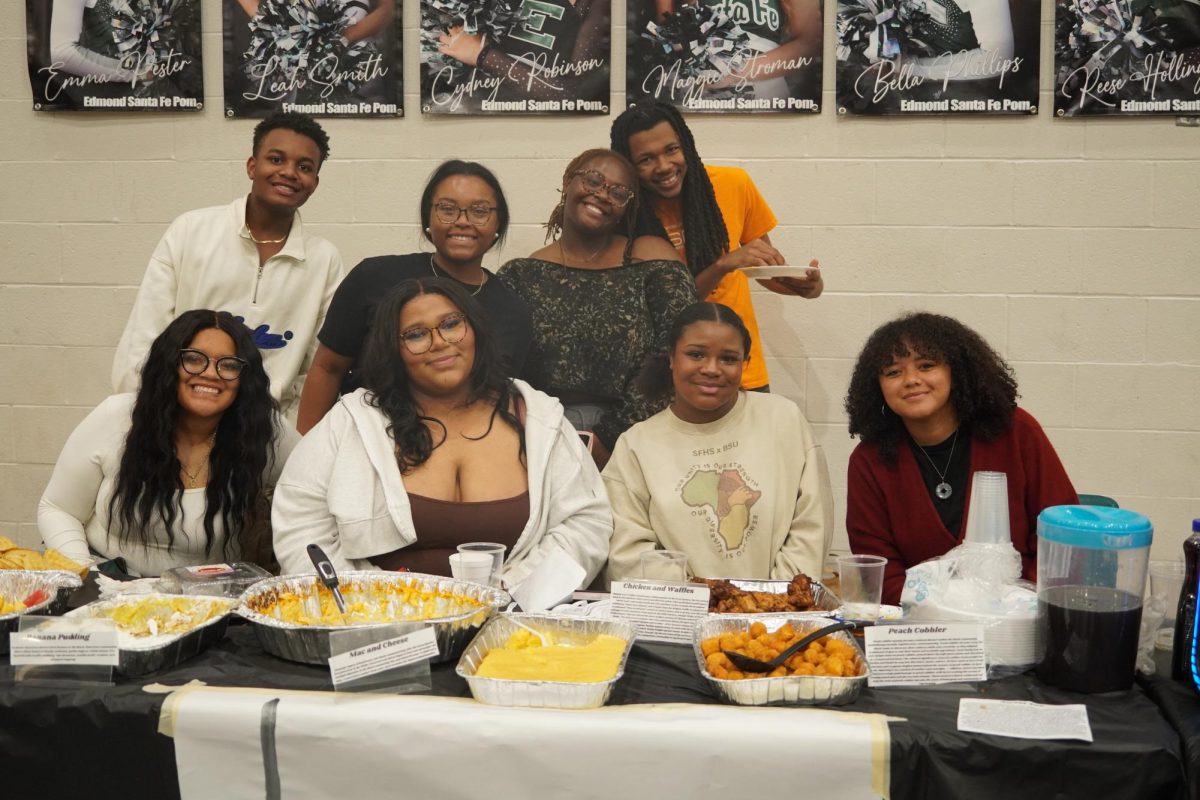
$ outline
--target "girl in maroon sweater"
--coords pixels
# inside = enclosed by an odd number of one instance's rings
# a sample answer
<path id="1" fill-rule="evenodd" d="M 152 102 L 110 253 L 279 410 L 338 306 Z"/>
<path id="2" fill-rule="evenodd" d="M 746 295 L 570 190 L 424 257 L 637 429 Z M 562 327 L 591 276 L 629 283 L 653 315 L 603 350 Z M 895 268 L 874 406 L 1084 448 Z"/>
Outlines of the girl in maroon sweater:
<path id="1" fill-rule="evenodd" d="M 873 333 L 857 359 L 845 404 L 851 435 L 861 438 L 849 461 L 846 526 L 852 551 L 888 557 L 882 602 L 898 604 L 908 567 L 947 552 L 963 540 L 973 472 L 981 470 L 1006 472 L 1012 543 L 1022 557 L 1024 578 L 1036 578 L 1036 516 L 1046 506 L 1078 503 L 1078 496 L 1049 440 L 1035 418 L 1016 406 L 1017 386 L 1010 367 L 976 332 L 950 317 L 918 312 L 887 323 Z"/>

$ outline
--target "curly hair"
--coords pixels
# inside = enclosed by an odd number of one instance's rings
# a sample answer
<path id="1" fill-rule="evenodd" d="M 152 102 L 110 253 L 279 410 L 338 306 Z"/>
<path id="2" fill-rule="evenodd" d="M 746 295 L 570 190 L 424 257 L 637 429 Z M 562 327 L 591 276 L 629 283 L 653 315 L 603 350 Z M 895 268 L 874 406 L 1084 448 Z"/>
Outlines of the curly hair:
<path id="1" fill-rule="evenodd" d="M 476 177 L 485 182 L 493 191 L 496 197 L 497 231 L 498 235 L 494 244 L 504 244 L 510 220 L 510 213 L 506 198 L 498 180 L 491 170 L 480 163 L 454 159 L 441 163 L 430 176 L 421 195 L 419 211 L 423 236 L 428 240 L 430 236 L 426 232 L 430 225 L 434 193 L 443 181 L 451 177 L 460 176 Z"/>
<path id="2" fill-rule="evenodd" d="M 665 348 L 649 355 L 643 365 L 637 379 L 637 387 L 649 398 L 660 402 L 670 398 L 673 391 L 673 379 L 670 364 L 670 357 L 687 327 L 698 322 L 708 321 L 730 326 L 738 332 L 742 341 L 744 360 L 748 362 L 750 358 L 751 336 L 743 321 L 737 313 L 727 305 L 711 302 L 697 302 L 683 309 L 676 318 L 668 333 Z"/>
<path id="3" fill-rule="evenodd" d="M 565 212 L 566 188 L 576 174 L 592 161 L 607 157 L 615 159 L 628 170 L 633 182 L 637 183 L 637 172 L 626 156 L 612 150 L 600 148 L 593 148 L 585 151 L 570 161 L 564 172 L 560 193 L 562 197 L 552 212 L 545 226 L 547 232 L 545 241 L 549 242 L 559 237 L 562 231 Z M 636 221 L 640 207 L 636 187 L 630 187 L 634 192 L 619 222 L 623 226 L 626 242 L 622 257 L 622 263 L 627 265 L 631 262 L 633 246 L 636 235 Z"/>
<path id="4" fill-rule="evenodd" d="M 220 418 L 209 458 L 209 481 L 205 491 L 205 553 L 211 552 L 215 536 L 214 521 L 220 517 L 225 533 L 223 555 L 228 555 L 231 542 L 240 540 L 254 522 L 256 503 L 275 458 L 277 404 L 270 394 L 270 383 L 259 352 L 247 327 L 228 313 L 204 309 L 183 312 L 152 342 L 145 362 L 112 495 L 109 502 L 110 537 L 116 530 L 119 542 L 148 547 L 153 538 L 149 528 L 157 520 L 164 522 L 170 552 L 175 542 L 174 528 L 184 487 L 180 475 L 182 467 L 176 452 L 175 436 L 182 416 L 178 400 L 180 350 L 188 347 L 201 331 L 218 328 L 233 339 L 237 356 L 248 362 L 240 375 L 236 397 Z"/>
<path id="5" fill-rule="evenodd" d="M 272 131 L 278 129 L 289 130 L 309 138 L 317 145 L 320 155 L 320 161 L 317 166 L 318 172 L 320 167 L 328 158 L 330 151 L 329 137 L 321 125 L 308 115 L 292 112 L 274 112 L 258 123 L 254 129 L 252 144 L 252 155 L 257 156 L 263 139 Z"/>
<path id="6" fill-rule="evenodd" d="M 387 433 L 397 444 L 398 462 L 403 475 L 424 463 L 445 439 L 446 427 L 439 419 L 423 414 L 412 396 L 408 372 L 400 355 L 399 321 L 403 308 L 416 297 L 431 294 L 442 295 L 463 314 L 475 336 L 474 362 L 468 377 L 468 403 L 484 401 L 494 406 L 487 429 L 478 438 L 482 439 L 490 433 L 497 415 L 517 431 L 519 439 L 519 458 L 525 458 L 524 428 L 519 419 L 509 410 L 517 391 L 499 354 L 494 336 L 482 309 L 473 298 L 456 282 L 442 278 L 418 278 L 404 281 L 386 295 L 376 308 L 364 350 L 362 376 L 362 384 L 368 391 L 368 402 L 382 411 L 388 420 Z M 435 443 L 431 430 L 434 424 L 442 429 L 442 439 Z"/>
<path id="7" fill-rule="evenodd" d="M 951 383 L 949 402 L 955 410 L 960 426 L 970 426 L 973 433 L 986 440 L 997 438 L 1009 425 L 1019 396 L 1011 367 L 978 333 L 953 318 L 932 313 L 920 312 L 906 315 L 883 325 L 871 334 L 856 360 L 845 402 L 851 436 L 857 436 L 864 442 L 877 444 L 885 461 L 894 462 L 899 442 L 907 435 L 903 420 L 886 405 L 880 386 L 880 371 L 895 359 L 915 353 L 946 365 L 950 369 Z"/>
<path id="8" fill-rule="evenodd" d="M 659 101 L 644 99 L 634 104 L 613 121 L 610 131 L 610 147 L 628 159 L 633 158 L 629 142 L 632 135 L 646 131 L 664 122 L 669 123 L 679 139 L 685 158 L 687 170 L 681 195 L 683 231 L 689 270 L 694 277 L 731 249 L 727 229 L 710 180 L 695 145 L 694 139 L 680 112 L 672 105 Z M 653 235 L 670 238 L 649 202 L 639 205 L 635 228 L 637 235 Z"/>

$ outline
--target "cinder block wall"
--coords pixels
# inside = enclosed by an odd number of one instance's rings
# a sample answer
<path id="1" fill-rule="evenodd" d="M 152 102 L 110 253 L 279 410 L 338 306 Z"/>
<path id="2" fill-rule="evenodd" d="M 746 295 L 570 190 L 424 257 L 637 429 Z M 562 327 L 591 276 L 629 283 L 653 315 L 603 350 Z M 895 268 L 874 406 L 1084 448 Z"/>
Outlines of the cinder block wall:
<path id="1" fill-rule="evenodd" d="M 826 7 L 826 92 L 820 116 L 690 116 L 702 153 L 709 162 L 740 164 L 752 174 L 782 222 L 771 238 L 797 264 L 820 257 L 829 288 L 817 302 L 758 293 L 756 302 L 775 389 L 800 403 L 828 451 L 842 524 L 849 440 L 841 406 L 854 356 L 870 330 L 903 310 L 922 308 L 952 314 L 981 331 L 1016 367 L 1025 407 L 1042 421 L 1080 491 L 1108 494 L 1151 517 L 1156 526 L 1155 557 L 1175 557 L 1200 505 L 1200 129 L 1175 127 L 1174 119 L 1056 120 L 1050 112 L 1052 3 L 1043 3 L 1042 113 L 1034 118 L 920 118 L 879 120 L 838 118 L 832 90 L 832 4 Z M 186 209 L 225 202 L 248 189 L 244 169 L 253 121 L 226 121 L 221 112 L 220 1 L 202 0 L 207 109 L 197 114 L 34 114 L 25 69 L 24 2 L 0 2 L 0 464 L 0 533 L 36 544 L 35 506 L 59 451 L 77 422 L 107 394 L 111 356 L 150 252 L 169 220 Z M 339 246 L 348 265 L 373 254 L 417 249 L 416 198 L 427 174 L 447 156 L 483 160 L 498 172 L 515 213 L 509 243 L 490 265 L 536 248 L 565 162 L 584 148 L 605 144 L 610 118 L 423 119 L 417 94 L 417 0 L 404 7 L 408 119 L 327 121 L 334 152 L 304 219 Z M 624 2 L 614 3 L 614 108 L 623 108 Z"/>

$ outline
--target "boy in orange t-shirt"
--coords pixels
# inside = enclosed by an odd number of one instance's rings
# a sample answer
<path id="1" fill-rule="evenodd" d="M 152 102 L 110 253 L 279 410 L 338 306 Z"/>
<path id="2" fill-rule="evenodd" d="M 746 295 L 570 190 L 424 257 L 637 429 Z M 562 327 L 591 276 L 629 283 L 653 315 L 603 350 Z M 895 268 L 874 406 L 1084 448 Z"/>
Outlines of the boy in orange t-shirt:
<path id="1" fill-rule="evenodd" d="M 663 235 L 671 241 L 694 277 L 699 297 L 730 306 L 744 321 L 752 337 L 750 359 L 743 373 L 743 389 L 768 390 L 769 381 L 747 279 L 740 267 L 785 265 L 783 255 L 771 245 L 768 234 L 778 221 L 746 172 L 738 168 L 705 166 L 700 159 L 691 134 L 677 109 L 662 102 L 642 101 L 621 114 L 611 126 L 611 147 L 629 158 L 636 166 L 644 200 L 639 205 L 638 233 Z M 810 271 L 807 278 L 773 278 L 762 283 L 776 293 L 814 298 L 822 294 L 823 282 L 819 269 Z"/>

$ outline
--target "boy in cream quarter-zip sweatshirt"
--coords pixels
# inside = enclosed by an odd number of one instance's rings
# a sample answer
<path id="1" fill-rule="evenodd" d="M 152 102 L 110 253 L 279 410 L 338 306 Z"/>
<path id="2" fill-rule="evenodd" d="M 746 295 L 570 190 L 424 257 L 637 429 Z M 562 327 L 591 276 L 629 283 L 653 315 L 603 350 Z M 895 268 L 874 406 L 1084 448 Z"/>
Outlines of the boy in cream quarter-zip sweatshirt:
<path id="1" fill-rule="evenodd" d="M 317 187 L 319 169 L 328 151 L 327 136 L 311 119 L 294 113 L 269 116 L 256 128 L 254 154 L 246 165 L 252 183 L 250 193 L 226 205 L 185 212 L 170 225 L 151 257 L 114 359 L 111 381 L 116 392 L 136 392 L 142 363 L 154 338 L 182 311 L 205 307 L 227 311 L 245 322 L 262 353 L 273 397 L 280 402 L 282 414 L 291 419 L 316 345 L 316 337 L 333 294 L 344 273 L 340 254 L 329 241 L 306 234 L 298 210 Z"/>

